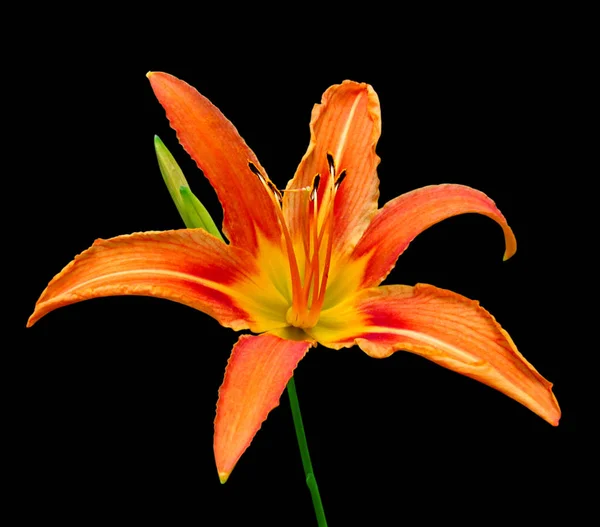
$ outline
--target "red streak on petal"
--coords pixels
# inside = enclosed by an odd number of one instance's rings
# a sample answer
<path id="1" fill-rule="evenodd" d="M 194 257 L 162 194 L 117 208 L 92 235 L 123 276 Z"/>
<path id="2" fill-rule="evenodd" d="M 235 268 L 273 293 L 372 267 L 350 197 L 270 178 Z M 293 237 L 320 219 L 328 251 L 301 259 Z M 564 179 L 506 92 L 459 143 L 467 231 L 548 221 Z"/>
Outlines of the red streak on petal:
<path id="1" fill-rule="evenodd" d="M 361 334 L 354 337 L 355 338 L 362 338 L 382 344 L 393 344 L 398 341 L 398 335 L 393 334 L 384 332 L 366 332 Z"/>
<path id="2" fill-rule="evenodd" d="M 383 308 L 374 313 L 367 313 L 367 324 L 371 326 L 388 327 L 403 329 L 411 329 L 408 323 L 400 318 L 397 313 L 388 311 Z"/>
<path id="3" fill-rule="evenodd" d="M 222 292 L 197 283 L 190 283 L 189 288 L 194 290 L 198 294 L 204 297 L 208 300 L 213 300 L 220 310 L 224 310 L 240 319 L 247 320 L 251 318 L 248 313 L 238 306 L 232 297 Z"/>

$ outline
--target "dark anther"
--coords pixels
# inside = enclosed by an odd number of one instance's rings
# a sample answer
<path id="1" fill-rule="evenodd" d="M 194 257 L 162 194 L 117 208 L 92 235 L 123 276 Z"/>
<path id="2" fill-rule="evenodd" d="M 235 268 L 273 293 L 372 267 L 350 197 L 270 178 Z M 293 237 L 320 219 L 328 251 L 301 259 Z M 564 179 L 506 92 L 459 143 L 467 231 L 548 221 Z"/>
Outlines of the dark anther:
<path id="1" fill-rule="evenodd" d="M 337 190 L 343 181 L 347 174 L 346 169 L 343 169 L 336 181 L 335 184 L 335 189 Z"/>
<path id="2" fill-rule="evenodd" d="M 333 156 L 330 152 L 327 152 L 326 157 L 327 155 L 327 160 L 329 168 L 329 171 L 332 176 L 335 176 L 335 164 Z"/>
<path id="3" fill-rule="evenodd" d="M 249 169 L 264 183 L 266 182 L 265 178 L 261 173 L 257 167 L 250 161 L 248 163 Z"/>
<path id="4" fill-rule="evenodd" d="M 316 198 L 319 185 L 320 181 L 320 174 L 316 174 L 316 175 L 313 181 L 313 187 L 310 195 L 310 199 L 313 200 Z"/>
<path id="5" fill-rule="evenodd" d="M 267 184 L 271 190 L 275 195 L 277 199 L 281 202 L 283 197 L 283 196 L 281 192 L 269 179 L 267 182 Z"/>

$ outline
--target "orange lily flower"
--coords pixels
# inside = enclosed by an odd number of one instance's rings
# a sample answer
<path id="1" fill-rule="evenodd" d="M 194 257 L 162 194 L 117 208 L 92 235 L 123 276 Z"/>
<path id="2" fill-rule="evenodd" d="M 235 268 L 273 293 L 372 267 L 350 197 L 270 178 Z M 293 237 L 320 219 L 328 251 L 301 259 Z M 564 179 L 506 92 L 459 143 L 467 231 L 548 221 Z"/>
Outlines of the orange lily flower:
<path id="1" fill-rule="evenodd" d="M 223 229 L 229 245 L 201 229 L 138 233 L 95 242 L 54 277 L 36 304 L 29 326 L 54 309 L 87 299 L 116 295 L 149 295 L 182 303 L 209 314 L 224 326 L 257 334 L 241 336 L 232 351 L 219 394 L 215 424 L 214 449 L 219 478 L 224 482 L 271 410 L 278 405 L 282 393 L 300 359 L 317 343 L 336 349 L 357 345 L 371 357 L 383 358 L 400 349 L 411 352 L 484 383 L 518 401 L 555 426 L 561 413 L 548 381 L 520 354 L 507 332 L 478 303 L 453 292 L 428 285 L 380 285 L 414 237 L 437 222 L 461 213 L 480 213 L 499 223 L 505 236 L 505 260 L 516 252 L 516 240 L 502 213 L 485 194 L 466 186 L 451 184 L 427 186 L 399 196 L 379 210 L 376 144 L 381 130 L 379 99 L 370 85 L 348 81 L 330 87 L 312 111 L 310 145 L 286 191 L 278 190 L 232 124 L 212 103 L 187 84 L 165 73 L 150 73 L 150 83 L 182 145 L 212 184 L 224 209 Z"/>

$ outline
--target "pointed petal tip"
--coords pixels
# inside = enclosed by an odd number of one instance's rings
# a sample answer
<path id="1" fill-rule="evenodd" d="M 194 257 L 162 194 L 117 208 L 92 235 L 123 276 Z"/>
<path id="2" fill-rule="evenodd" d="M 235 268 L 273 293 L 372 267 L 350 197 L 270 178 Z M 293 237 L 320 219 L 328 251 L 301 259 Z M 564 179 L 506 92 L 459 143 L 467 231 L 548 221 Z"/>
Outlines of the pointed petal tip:
<path id="1" fill-rule="evenodd" d="M 551 384 L 520 353 L 509 335 L 498 323 L 493 316 L 474 301 L 450 291 L 425 284 L 417 284 L 414 288 L 407 286 L 383 286 L 363 290 L 354 301 L 355 307 L 326 315 L 344 319 L 343 329 L 331 329 L 326 326 L 311 330 L 312 335 L 329 348 L 332 344 L 340 346 L 353 341 L 372 358 L 384 358 L 399 350 L 418 354 L 444 367 L 472 378 L 497 390 L 523 405 L 552 426 L 558 426 L 562 414 Z M 338 332 L 339 337 L 332 339 L 333 332 Z"/>
<path id="2" fill-rule="evenodd" d="M 557 427 L 562 416 L 562 413 L 557 401 L 556 397 L 552 391 L 551 392 L 552 400 L 554 404 L 551 412 L 546 416 L 543 417 L 547 422 L 553 426 Z M 551 390 L 552 386 L 551 384 L 549 388 Z"/>
<path id="3" fill-rule="evenodd" d="M 214 425 L 214 440 L 213 444 L 216 466 L 221 483 L 225 483 L 242 455 L 247 449 L 270 412 L 279 405 L 281 396 L 299 361 L 304 357 L 310 345 L 310 341 L 300 341 L 288 340 L 272 333 L 268 332 L 260 335 L 242 335 L 234 346 L 226 368 L 223 383 L 220 388 Z"/>
<path id="4" fill-rule="evenodd" d="M 557 427 L 561 418 L 561 411 L 557 407 L 555 412 L 547 413 L 545 415 L 539 414 L 537 414 L 548 423 L 553 426 Z"/>
<path id="5" fill-rule="evenodd" d="M 148 71 L 146 75 L 147 78 L 150 79 L 151 75 L 155 72 L 149 71 Z"/>
<path id="6" fill-rule="evenodd" d="M 508 245 L 503 256 L 503 261 L 507 261 L 508 260 L 515 255 L 517 249 L 516 248 L 516 241 L 513 235 L 513 240 L 512 238 L 511 242 L 509 246 Z"/>
<path id="7" fill-rule="evenodd" d="M 39 300 L 35 307 L 33 312 L 28 319 L 26 324 L 26 328 L 30 328 L 31 327 L 39 321 L 45 314 L 46 313 L 41 312 L 39 308 L 40 307 L 39 305 L 40 303 Z"/>

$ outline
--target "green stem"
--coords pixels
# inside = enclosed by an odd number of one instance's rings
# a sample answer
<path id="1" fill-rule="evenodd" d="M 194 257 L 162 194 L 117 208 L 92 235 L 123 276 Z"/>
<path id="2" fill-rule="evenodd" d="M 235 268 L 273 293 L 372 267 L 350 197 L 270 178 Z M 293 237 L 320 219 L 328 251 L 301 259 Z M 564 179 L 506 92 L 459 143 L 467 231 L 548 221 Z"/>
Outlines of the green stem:
<path id="1" fill-rule="evenodd" d="M 309 451 L 303 424 L 294 378 L 293 377 L 288 381 L 287 389 L 290 401 L 293 419 L 306 479 L 306 483 L 310 491 L 319 527 L 327 527 L 327 523 L 316 479 L 313 470 Z"/>

